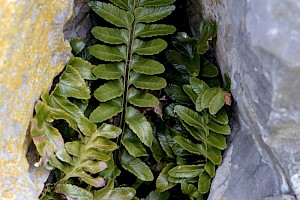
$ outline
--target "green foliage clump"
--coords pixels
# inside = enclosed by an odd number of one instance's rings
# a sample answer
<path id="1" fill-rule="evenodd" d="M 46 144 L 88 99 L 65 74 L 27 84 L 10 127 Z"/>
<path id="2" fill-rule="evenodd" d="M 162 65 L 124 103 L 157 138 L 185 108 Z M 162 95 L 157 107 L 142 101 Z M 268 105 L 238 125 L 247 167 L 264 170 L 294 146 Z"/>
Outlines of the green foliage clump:
<path id="1" fill-rule="evenodd" d="M 80 57 L 72 57 L 50 92 L 44 92 L 35 107 L 35 114 L 32 121 L 31 135 L 41 158 L 37 165 L 54 171 L 54 183 L 49 183 L 40 199 L 59 199 L 63 196 L 68 199 L 122 200 L 139 199 L 167 199 L 177 198 L 204 199 L 210 188 L 211 181 L 215 174 L 216 166 L 222 162 L 222 152 L 226 147 L 226 135 L 230 134 L 229 120 L 225 108 L 225 97 L 230 86 L 220 87 L 218 68 L 202 56 L 208 49 L 208 41 L 215 36 L 217 31 L 215 22 L 203 21 L 200 26 L 200 38 L 192 38 L 183 32 L 178 32 L 172 41 L 174 49 L 166 49 L 168 42 L 162 38 L 175 32 L 176 28 L 171 25 L 156 23 L 170 14 L 175 10 L 174 0 L 110 0 L 110 3 L 94 1 L 88 3 L 94 12 L 107 22 L 108 26 L 97 26 L 92 29 L 93 36 L 100 42 L 87 48 L 84 39 L 75 38 L 70 41 L 73 54 Z M 165 65 L 169 65 L 167 71 L 155 56 L 165 50 L 166 58 Z"/>

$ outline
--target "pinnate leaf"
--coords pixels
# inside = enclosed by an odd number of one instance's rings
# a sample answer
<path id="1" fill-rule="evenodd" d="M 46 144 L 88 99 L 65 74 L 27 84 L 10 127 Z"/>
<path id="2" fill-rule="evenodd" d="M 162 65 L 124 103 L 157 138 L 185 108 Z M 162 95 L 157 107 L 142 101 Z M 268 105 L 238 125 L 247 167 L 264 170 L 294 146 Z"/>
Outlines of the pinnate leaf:
<path id="1" fill-rule="evenodd" d="M 97 128 L 95 124 L 90 121 L 86 118 L 81 110 L 74 104 L 69 101 L 66 97 L 54 94 L 49 97 L 49 106 L 63 110 L 72 116 L 77 123 L 78 127 L 83 134 L 87 136 L 89 136 L 93 134 Z"/>

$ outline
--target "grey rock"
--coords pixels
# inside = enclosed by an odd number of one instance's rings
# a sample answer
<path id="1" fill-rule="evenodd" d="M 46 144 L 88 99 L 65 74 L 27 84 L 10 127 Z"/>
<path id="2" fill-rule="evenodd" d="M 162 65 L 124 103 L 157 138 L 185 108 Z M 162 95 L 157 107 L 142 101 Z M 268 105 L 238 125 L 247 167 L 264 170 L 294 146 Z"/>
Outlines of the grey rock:
<path id="1" fill-rule="evenodd" d="M 189 9 L 191 30 L 197 36 L 199 21 L 203 18 L 215 19 L 218 24 L 218 35 L 215 53 L 222 72 L 228 72 L 232 80 L 232 92 L 234 99 L 237 103 L 235 110 L 238 116 L 236 123 L 240 123 L 241 128 L 233 130 L 234 138 L 230 146 L 232 153 L 225 155 L 225 160 L 230 160 L 229 164 L 222 164 L 219 168 L 213 184 L 210 199 L 219 199 L 224 195 L 224 199 L 242 199 L 285 198 L 284 194 L 300 197 L 300 106 L 299 102 L 300 94 L 300 13 L 300 0 L 267 0 L 263 1 L 255 0 L 229 0 L 225 1 L 199 0 L 189 0 L 187 4 Z M 224 173 L 223 168 L 227 169 L 227 183 L 221 192 L 217 193 L 220 189 L 220 173 Z M 243 149 L 239 141 L 244 141 L 248 149 Z M 232 168 L 233 163 L 239 166 L 239 170 Z M 248 165 L 257 171 L 246 170 Z M 241 161 L 248 162 L 247 166 L 242 165 Z M 247 152 L 252 152 L 251 156 L 246 157 Z M 237 186 L 236 183 L 241 181 L 242 185 Z M 248 191 L 252 188 L 252 196 Z"/>
<path id="2" fill-rule="evenodd" d="M 64 35 L 67 40 L 74 38 L 83 38 L 87 40 L 88 42 L 91 38 L 90 32 L 93 26 L 92 21 L 92 20 L 89 13 L 91 8 L 87 5 L 86 0 L 77 0 L 74 2 L 73 11 L 73 15 L 65 25 L 64 28 Z"/>

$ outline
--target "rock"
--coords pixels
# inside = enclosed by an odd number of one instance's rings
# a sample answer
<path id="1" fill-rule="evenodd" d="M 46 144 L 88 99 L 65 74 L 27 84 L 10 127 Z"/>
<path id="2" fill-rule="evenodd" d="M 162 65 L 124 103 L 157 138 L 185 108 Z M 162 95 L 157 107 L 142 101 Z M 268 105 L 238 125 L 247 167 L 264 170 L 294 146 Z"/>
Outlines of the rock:
<path id="1" fill-rule="evenodd" d="M 26 135 L 34 109 L 34 105 L 43 91 L 49 90 L 53 79 L 63 68 L 70 56 L 70 48 L 68 43 L 64 41 L 63 32 L 63 26 L 70 15 L 72 11 L 73 2 L 70 0 L 59 0 L 55 1 L 41 0 L 37 1 L 31 0 L 24 1 L 16 0 L 3 0 L 0 5 L 0 69 L 0 147 L 1 151 L 0 156 L 0 193 L 1 199 L 16 199 L 20 200 L 27 199 L 37 199 L 42 189 L 41 181 L 45 181 L 47 174 L 40 170 L 30 176 L 28 172 L 29 165 L 26 159 L 26 154 L 29 142 L 25 141 Z M 30 179 L 35 176 L 44 178 L 40 180 L 35 178 Z"/>
<path id="2" fill-rule="evenodd" d="M 90 33 L 91 28 L 92 30 L 93 24 L 91 17 L 89 13 L 91 8 L 87 5 L 86 0 L 76 0 L 74 3 L 73 11 L 73 15 L 65 25 L 64 27 L 64 31 L 65 39 L 70 40 L 68 39 L 79 38 L 83 38 L 87 40 L 87 42 L 92 39 L 92 35 Z"/>
<path id="3" fill-rule="evenodd" d="M 267 0 L 263 1 L 231 0 L 224 1 L 208 0 L 189 0 L 187 3 L 189 11 L 191 30 L 197 36 L 200 18 L 208 18 L 215 19 L 218 24 L 218 32 L 216 48 L 216 56 L 222 72 L 228 72 L 232 80 L 232 94 L 237 104 L 235 111 L 239 119 L 234 123 L 240 123 L 241 128 L 233 130 L 234 138 L 225 156 L 225 161 L 219 168 L 211 190 L 210 199 L 226 199 L 230 200 L 241 199 L 280 199 L 291 198 L 295 195 L 300 199 L 300 106 L 299 102 L 300 94 L 300 19 L 300 2 L 296 0 Z M 222 176 L 225 172 L 228 179 L 226 183 L 222 180 Z M 240 166 L 235 170 L 234 165 Z M 242 147 L 240 141 L 244 141 Z M 241 148 L 247 145 L 247 149 Z M 252 187 L 252 193 L 248 189 Z M 244 165 L 245 161 L 249 165 Z"/>

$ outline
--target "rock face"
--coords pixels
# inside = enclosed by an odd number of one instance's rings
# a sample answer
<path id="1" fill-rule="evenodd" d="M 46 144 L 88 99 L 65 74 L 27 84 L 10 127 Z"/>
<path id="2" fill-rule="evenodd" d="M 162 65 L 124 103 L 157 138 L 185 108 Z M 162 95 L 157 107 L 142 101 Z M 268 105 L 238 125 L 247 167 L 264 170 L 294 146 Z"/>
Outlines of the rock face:
<path id="1" fill-rule="evenodd" d="M 2 0 L 0 4 L 0 78 L 0 168 L 0 193 L 1 199 L 16 199 L 20 200 L 27 199 L 37 199 L 42 187 L 37 183 L 39 178 L 47 178 L 47 174 L 37 168 L 29 175 L 28 170 L 29 166 L 25 156 L 29 142 L 25 141 L 26 136 L 26 132 L 33 114 L 33 108 L 42 91 L 48 90 L 52 83 L 53 78 L 62 70 L 70 55 L 70 49 L 68 44 L 63 40 L 63 26 L 70 15 L 72 11 L 73 0 L 58 0 L 54 1 L 44 0 Z"/>
<path id="2" fill-rule="evenodd" d="M 300 86 L 300 0 L 266 0 L 262 1 L 258 0 L 188 0 L 187 4 L 192 32 L 198 36 L 198 24 L 202 17 L 216 20 L 219 28 L 216 49 L 216 56 L 222 72 L 228 72 L 232 80 L 232 93 L 236 102 L 235 111 L 237 115 L 229 148 L 225 153 L 224 163 L 218 168 L 216 177 L 213 182 L 209 199 L 214 200 L 222 199 L 226 200 L 283 199 L 300 199 Z"/>

